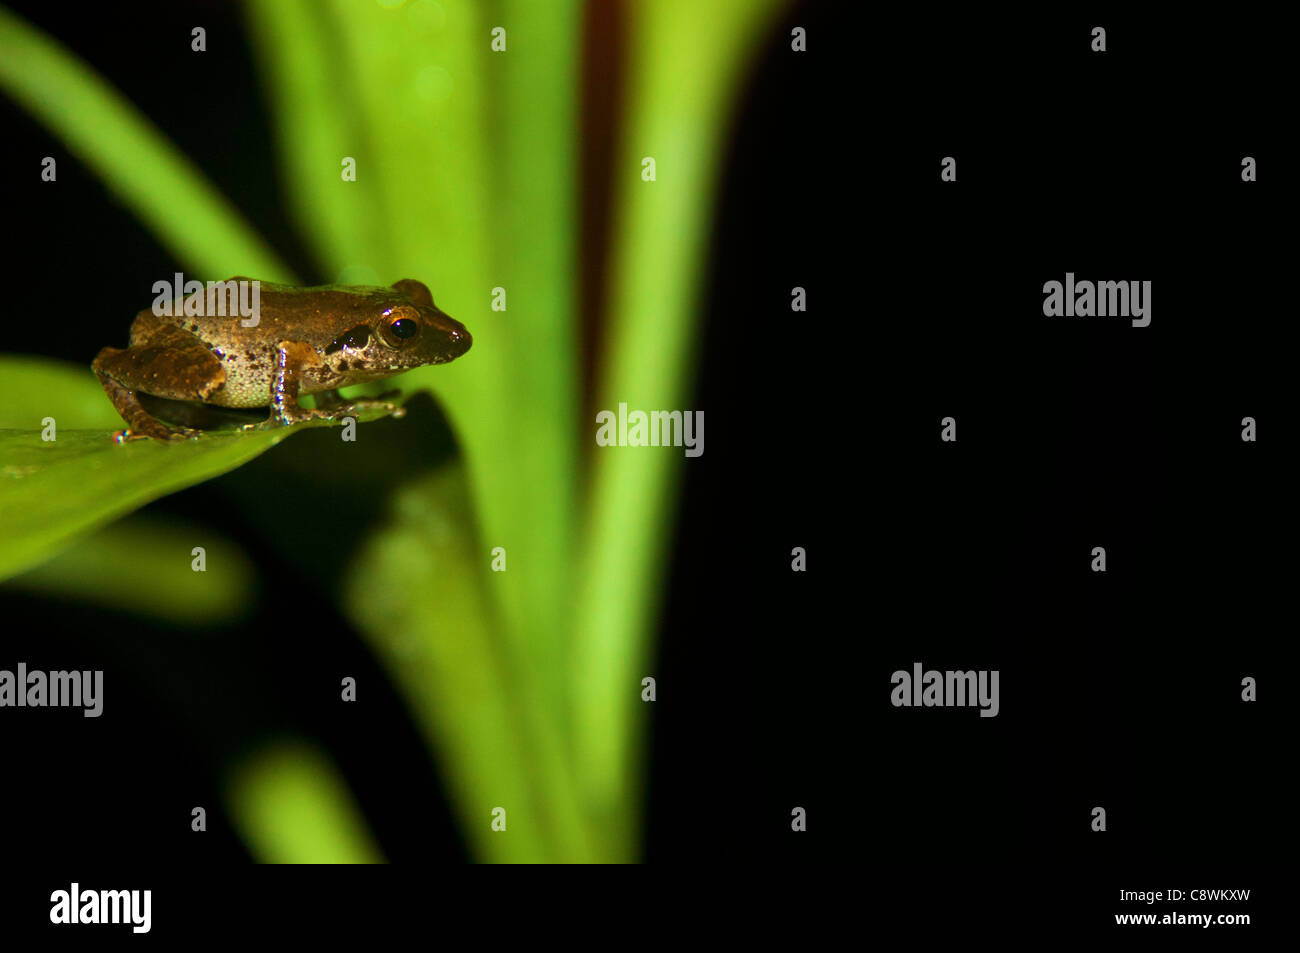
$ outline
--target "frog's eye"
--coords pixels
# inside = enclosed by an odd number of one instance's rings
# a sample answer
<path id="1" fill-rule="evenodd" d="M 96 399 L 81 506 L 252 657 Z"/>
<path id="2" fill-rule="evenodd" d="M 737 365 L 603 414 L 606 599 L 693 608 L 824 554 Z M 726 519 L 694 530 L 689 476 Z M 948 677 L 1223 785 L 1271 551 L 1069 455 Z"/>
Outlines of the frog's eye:
<path id="1" fill-rule="evenodd" d="M 389 325 L 392 334 L 399 340 L 408 340 L 414 337 L 418 333 L 419 327 L 418 322 L 409 318 L 400 318 Z"/>
<path id="2" fill-rule="evenodd" d="M 389 308 L 381 314 L 382 321 L 377 324 L 377 330 L 385 345 L 391 348 L 398 349 L 409 345 L 418 337 L 420 329 L 419 315 L 415 308 L 407 305 L 400 305 Z"/>

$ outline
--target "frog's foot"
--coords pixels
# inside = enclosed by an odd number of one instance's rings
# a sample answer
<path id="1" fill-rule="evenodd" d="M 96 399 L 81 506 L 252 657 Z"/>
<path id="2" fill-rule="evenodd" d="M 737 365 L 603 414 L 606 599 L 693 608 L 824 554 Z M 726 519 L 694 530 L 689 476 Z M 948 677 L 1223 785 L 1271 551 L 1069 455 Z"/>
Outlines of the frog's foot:
<path id="1" fill-rule="evenodd" d="M 393 402 L 382 398 L 388 396 L 395 396 L 401 392 L 393 391 L 372 399 L 368 398 L 360 398 L 350 401 L 346 406 L 348 413 L 353 414 L 364 411 L 380 411 L 386 414 L 399 418 L 405 415 L 405 408 Z"/>
<path id="2" fill-rule="evenodd" d="M 405 410 L 398 405 L 384 401 L 365 399 L 359 399 L 327 407 L 305 408 L 300 406 L 278 408 L 259 428 L 270 428 L 292 425 L 314 420 L 340 421 L 346 418 L 353 417 L 364 411 L 378 411 L 396 417 L 404 416 Z"/>
<path id="3" fill-rule="evenodd" d="M 112 436 L 113 441 L 120 444 L 138 440 L 151 438 L 162 442 L 176 442 L 199 437 L 203 434 L 202 430 L 184 427 L 176 427 L 165 425 L 155 419 L 156 426 L 147 426 L 143 429 L 129 428 L 115 432 Z"/>
<path id="4" fill-rule="evenodd" d="M 336 389 L 317 393 L 314 397 L 318 409 L 333 411 L 344 410 L 351 412 L 366 410 L 382 410 L 390 412 L 397 408 L 392 399 L 400 396 L 401 391 L 397 389 L 384 392 L 373 398 L 361 398 L 347 399 Z"/>
<path id="5" fill-rule="evenodd" d="M 260 429 L 273 429 L 279 427 L 291 426 L 313 420 L 333 418 L 334 411 L 321 408 L 314 409 L 297 406 L 284 406 L 274 409 L 268 419 L 256 426 Z"/>

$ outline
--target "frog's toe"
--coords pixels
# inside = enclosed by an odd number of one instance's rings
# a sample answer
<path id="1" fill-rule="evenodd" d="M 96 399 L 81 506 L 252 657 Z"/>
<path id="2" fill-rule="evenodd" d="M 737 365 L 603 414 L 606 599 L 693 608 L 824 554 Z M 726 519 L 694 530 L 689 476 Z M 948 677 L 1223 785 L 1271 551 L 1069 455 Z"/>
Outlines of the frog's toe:
<path id="1" fill-rule="evenodd" d="M 330 410 L 311 408 L 296 407 L 292 409 L 283 408 L 275 412 L 266 420 L 258 424 L 259 429 L 272 429 L 299 424 L 314 420 L 325 419 L 332 419 L 338 411 L 332 407 Z"/>
<path id="2" fill-rule="evenodd" d="M 389 413 L 393 413 L 400 409 L 399 405 L 382 398 L 389 395 L 382 395 L 378 398 L 353 400 L 347 409 L 353 412 L 368 410 L 379 410 Z"/>

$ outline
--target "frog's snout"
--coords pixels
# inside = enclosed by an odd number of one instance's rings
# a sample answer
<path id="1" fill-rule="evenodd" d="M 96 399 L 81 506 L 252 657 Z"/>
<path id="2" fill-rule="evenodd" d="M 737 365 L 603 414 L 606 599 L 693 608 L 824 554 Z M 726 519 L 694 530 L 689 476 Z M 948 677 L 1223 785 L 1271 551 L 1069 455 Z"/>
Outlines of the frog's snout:
<path id="1" fill-rule="evenodd" d="M 453 359 L 462 355 L 468 351 L 472 344 L 472 337 L 464 325 L 444 314 L 440 314 L 437 320 L 439 328 L 445 336 L 448 359 Z"/>

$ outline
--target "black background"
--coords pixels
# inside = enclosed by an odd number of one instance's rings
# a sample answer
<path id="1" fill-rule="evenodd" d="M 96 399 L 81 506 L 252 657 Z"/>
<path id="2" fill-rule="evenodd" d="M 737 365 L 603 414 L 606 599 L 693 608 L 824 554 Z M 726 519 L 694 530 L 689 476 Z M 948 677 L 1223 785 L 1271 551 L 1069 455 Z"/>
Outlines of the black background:
<path id="1" fill-rule="evenodd" d="M 1070 930 L 1102 927 L 1113 913 L 1152 911 L 1113 902 L 1120 888 L 1253 887 L 1255 913 L 1290 846 L 1278 828 L 1292 799 L 1280 722 L 1292 666 L 1281 580 L 1295 569 L 1281 543 L 1291 524 L 1280 451 L 1295 436 L 1281 409 L 1292 317 L 1281 238 L 1295 208 L 1279 138 L 1295 114 L 1283 91 L 1283 30 L 1251 11 L 1209 20 L 1159 21 L 1109 14 L 877 14 L 848 5 L 802 4 L 772 36 L 731 139 L 711 251 L 697 400 L 708 420 L 707 454 L 681 463 L 685 489 L 661 628 L 644 855 L 653 862 L 818 862 L 881 875 L 891 903 L 934 914 L 982 900 L 990 936 L 1016 914 L 1069 915 Z M 375 685 L 384 676 L 323 600 L 266 598 L 251 624 L 178 640 L 132 619 L 4 593 L 6 655 L 41 668 L 103 668 L 114 689 L 113 719 L 10 710 L 3 738 L 9 778 L 0 797 L 9 856 L 79 860 L 112 873 L 118 858 L 156 870 L 249 860 L 218 807 L 221 765 L 285 726 L 321 740 L 338 760 L 391 859 L 437 865 L 467 860 L 432 763 L 391 690 L 342 716 L 333 689 L 340 664 Z M 88 9 L 71 19 L 31 3 L 13 5 L 103 71 L 229 194 L 248 195 L 246 213 L 297 270 L 314 274 L 281 209 L 266 115 L 237 10 L 204 5 L 210 47 L 200 72 L 184 49 L 195 13 L 147 3 L 125 32 L 118 13 Z M 130 317 L 141 288 L 174 269 L 168 254 L 72 159 L 61 161 L 58 189 L 43 188 L 31 169 L 62 146 L 4 100 L 6 204 L 22 232 L 4 349 L 88 362 L 103 341 L 103 317 L 78 310 L 88 291 Z M 891 707 L 890 673 L 918 661 L 928 668 L 1001 670 L 1001 713 Z M 1070 271 L 1079 279 L 1152 281 L 1152 323 L 1043 317 L 1041 285 Z M 293 464 L 272 453 L 228 476 L 151 505 L 151 512 L 196 520 L 281 478 Z M 223 527 L 272 579 L 283 570 L 277 543 L 231 508 Z M 222 148 L 204 132 L 213 114 L 240 116 L 242 134 L 268 141 L 265 154 Z M 193 689 L 188 698 L 161 696 L 141 657 Z M 211 804 L 206 836 L 189 833 L 189 806 Z M 439 429 L 432 403 L 417 405 L 405 425 Z M 306 459 L 327 451 L 323 431 L 296 436 Z M 789 51 L 790 24 L 809 28 L 808 53 Z M 1108 52 L 1089 51 L 1091 26 L 1108 27 Z M 790 573 L 791 547 L 807 547 L 809 572 Z M 939 442 L 941 417 L 958 419 L 958 443 Z M 1258 159 L 1260 182 L 1241 182 L 1242 156 Z M 808 312 L 789 312 L 793 286 L 808 288 Z M 1259 702 L 1240 701 L 1243 676 L 1259 679 Z M 958 182 L 939 182 L 942 157 L 957 158 Z M 1108 572 L 1090 572 L 1091 548 L 1107 547 Z M 1258 420 L 1259 442 L 1240 441 L 1241 417 Z M 792 807 L 808 809 L 808 832 L 790 832 Z M 1106 807 L 1108 831 L 1090 830 L 1092 807 Z"/>

